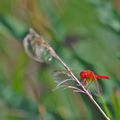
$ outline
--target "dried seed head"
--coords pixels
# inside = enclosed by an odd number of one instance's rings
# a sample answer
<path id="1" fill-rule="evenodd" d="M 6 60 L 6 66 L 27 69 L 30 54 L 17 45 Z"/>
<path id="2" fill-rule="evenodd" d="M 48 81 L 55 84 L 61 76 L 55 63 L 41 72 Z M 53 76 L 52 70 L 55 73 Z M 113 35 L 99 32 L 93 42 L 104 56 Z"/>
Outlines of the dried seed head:
<path id="1" fill-rule="evenodd" d="M 36 61 L 41 62 L 41 63 L 51 61 L 54 56 L 56 59 L 56 54 L 52 48 L 50 46 L 44 39 L 44 38 L 40 36 L 32 29 L 30 29 L 30 31 L 26 37 L 25 38 L 23 43 L 24 45 L 25 51 L 28 55 L 29 56 Z"/>

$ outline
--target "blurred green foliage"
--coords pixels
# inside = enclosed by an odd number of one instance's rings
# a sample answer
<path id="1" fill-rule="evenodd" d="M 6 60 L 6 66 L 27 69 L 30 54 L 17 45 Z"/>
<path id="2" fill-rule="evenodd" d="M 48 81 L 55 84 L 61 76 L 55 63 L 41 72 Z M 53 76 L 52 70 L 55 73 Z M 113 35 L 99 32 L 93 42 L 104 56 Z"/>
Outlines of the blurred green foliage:
<path id="1" fill-rule="evenodd" d="M 116 0 L 113 1 L 109 0 L 1 0 L 0 3 L 0 120 L 72 120 L 102 120 L 104 119 L 96 107 L 88 99 L 85 95 L 77 94 L 69 90 L 64 90 L 60 89 L 56 91 L 52 91 L 55 86 L 55 82 L 53 78 L 52 74 L 54 70 L 59 70 L 63 69 L 59 63 L 54 60 L 47 64 L 39 64 L 27 57 L 24 51 L 22 43 L 24 37 L 27 33 L 30 27 L 34 28 L 37 32 L 45 37 L 58 54 L 73 71 L 79 79 L 79 72 L 85 69 L 90 69 L 97 73 L 110 76 L 110 80 L 108 81 L 100 80 L 100 84 L 102 88 L 103 97 L 102 99 L 95 97 L 97 101 L 107 114 L 115 120 L 120 120 L 120 48 L 120 2 Z"/>

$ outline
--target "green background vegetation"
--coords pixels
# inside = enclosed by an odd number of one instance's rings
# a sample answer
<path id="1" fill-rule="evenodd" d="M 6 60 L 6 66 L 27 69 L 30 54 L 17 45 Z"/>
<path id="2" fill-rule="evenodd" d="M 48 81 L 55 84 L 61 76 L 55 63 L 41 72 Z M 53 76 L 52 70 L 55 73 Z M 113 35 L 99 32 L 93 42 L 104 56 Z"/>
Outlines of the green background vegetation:
<path id="1" fill-rule="evenodd" d="M 97 73 L 110 76 L 110 81 L 100 80 L 100 86 L 102 87 L 102 91 L 103 99 L 94 96 L 96 100 L 107 114 L 114 120 L 120 120 L 120 2 L 116 0 L 0 0 L 0 120 L 70 120 L 104 120 L 104 119 L 99 111 L 85 95 L 74 93 L 70 90 L 66 90 L 60 89 L 53 92 L 52 90 L 55 86 L 55 81 L 52 74 L 53 71 L 62 69 L 61 65 L 56 62 L 52 61 L 49 63 L 40 64 L 30 59 L 25 53 L 23 47 L 23 39 L 28 32 L 30 27 L 34 28 L 39 34 L 45 37 L 58 54 L 63 60 L 72 70 L 76 75 L 79 79 L 79 74 L 81 70 L 88 69 L 92 70 Z"/>

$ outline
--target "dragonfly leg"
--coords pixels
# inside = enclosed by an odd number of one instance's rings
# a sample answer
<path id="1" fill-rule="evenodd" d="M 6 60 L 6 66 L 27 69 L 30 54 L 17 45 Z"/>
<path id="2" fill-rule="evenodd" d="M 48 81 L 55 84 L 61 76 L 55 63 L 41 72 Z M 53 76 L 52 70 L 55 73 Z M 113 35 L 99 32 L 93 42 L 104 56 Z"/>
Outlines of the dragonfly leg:
<path id="1" fill-rule="evenodd" d="M 86 86 L 86 79 L 85 79 L 81 82 L 83 86 Z"/>

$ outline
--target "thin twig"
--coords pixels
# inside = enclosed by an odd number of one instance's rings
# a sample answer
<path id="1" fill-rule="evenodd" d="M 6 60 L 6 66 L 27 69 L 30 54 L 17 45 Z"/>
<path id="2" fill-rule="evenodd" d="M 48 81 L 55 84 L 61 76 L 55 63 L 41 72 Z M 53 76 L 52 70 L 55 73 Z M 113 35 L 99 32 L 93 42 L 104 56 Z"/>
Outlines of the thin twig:
<path id="1" fill-rule="evenodd" d="M 80 92 L 85 94 L 86 93 L 82 90 L 76 87 L 68 85 L 67 88 L 70 88 L 74 90 L 73 92 Z"/>
<path id="2" fill-rule="evenodd" d="M 65 82 L 72 81 L 72 79 L 65 79 L 65 80 L 61 82 L 58 84 L 57 84 L 56 88 L 57 87 L 65 83 Z"/>
<path id="3" fill-rule="evenodd" d="M 35 38 L 36 35 L 37 37 L 37 45 L 38 43 L 40 47 L 43 47 L 49 51 L 50 55 L 58 60 L 64 67 L 68 73 L 71 79 L 77 82 L 82 89 L 83 93 L 85 93 L 89 98 L 95 105 L 106 119 L 106 120 L 110 120 L 110 119 L 105 113 L 95 100 L 91 94 L 83 85 L 77 78 L 73 73 L 71 70 L 63 61 L 56 53 L 52 47 L 40 36 L 33 30 L 30 30 L 33 32 L 31 32 L 25 37 L 24 41 L 24 45 L 26 53 L 32 58 L 37 61 L 41 63 L 41 62 L 38 58 L 40 57 L 31 55 L 27 47 L 28 47 L 28 44 L 27 44 L 29 40 L 29 35 L 33 34 Z"/>

